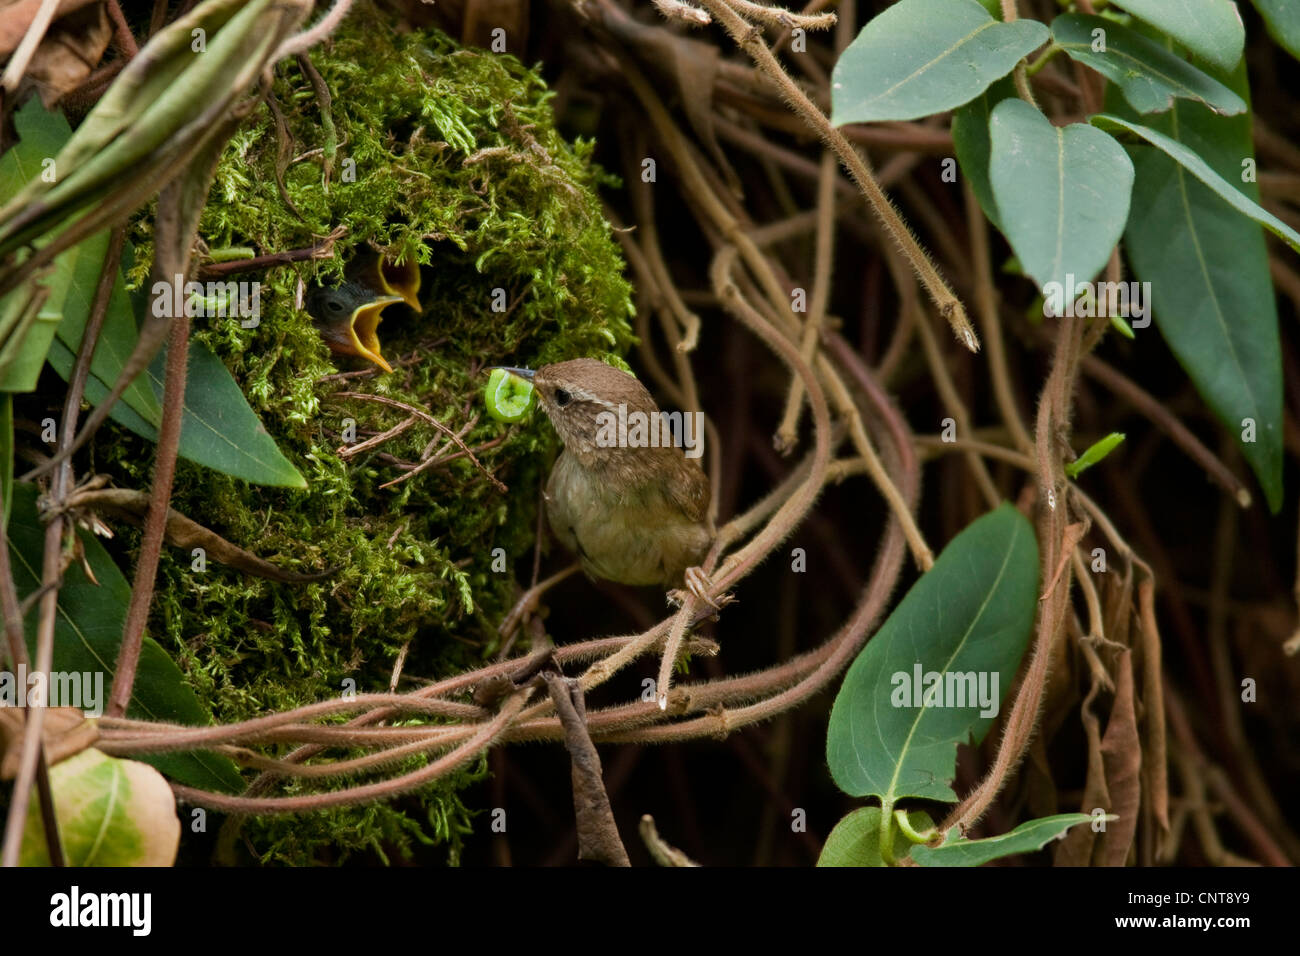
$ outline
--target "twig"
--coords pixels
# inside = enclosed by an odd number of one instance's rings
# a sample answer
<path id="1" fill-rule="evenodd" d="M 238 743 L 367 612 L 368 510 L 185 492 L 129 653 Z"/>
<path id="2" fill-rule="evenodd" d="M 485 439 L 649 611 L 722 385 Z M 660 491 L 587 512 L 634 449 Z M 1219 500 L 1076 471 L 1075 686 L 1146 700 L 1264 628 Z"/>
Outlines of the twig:
<path id="1" fill-rule="evenodd" d="M 735 42 L 750 53 L 760 67 L 778 87 L 786 100 L 837 154 L 870 203 L 889 237 L 904 254 L 943 317 L 949 322 L 959 339 L 972 351 L 979 350 L 978 340 L 960 301 L 951 291 L 877 182 L 866 162 L 842 134 L 790 78 L 763 42 L 760 34 L 750 28 L 731 6 L 734 0 L 700 0 L 724 26 Z"/>
<path id="2" fill-rule="evenodd" d="M 119 46 L 127 59 L 133 58 L 139 53 L 139 47 L 131 31 L 117 0 L 108 0 L 107 7 L 109 15 L 115 25 L 115 34 Z"/>
<path id="3" fill-rule="evenodd" d="M 660 866 L 671 867 L 697 867 L 700 865 L 689 858 L 684 852 L 673 847 L 663 840 L 656 829 L 653 817 L 648 814 L 642 816 L 639 828 L 639 832 L 651 856 Z"/>
<path id="4" fill-rule="evenodd" d="M 401 434 L 414 425 L 419 420 L 416 416 L 411 415 L 388 430 L 381 432 L 362 442 L 350 445 L 343 445 L 336 449 L 336 453 L 340 458 L 347 459 L 376 447 Z"/>
<path id="5" fill-rule="evenodd" d="M 55 15 L 60 0 L 43 0 L 0 78 L 0 89 L 3 93 L 3 101 L 8 105 L 25 73 L 30 62 Z"/>
<path id="6" fill-rule="evenodd" d="M 416 790 L 434 780 L 461 767 L 489 745 L 509 724 L 522 708 L 525 692 L 518 692 L 510 697 L 492 720 L 479 724 L 471 737 L 444 756 L 415 771 L 386 780 L 337 791 L 282 798 L 244 797 L 206 791 L 177 784 L 171 786 L 178 799 L 227 812 L 246 813 L 290 813 L 353 805 L 388 799 Z"/>
<path id="7" fill-rule="evenodd" d="M 349 398 L 381 404 L 397 408 L 417 417 L 441 431 L 451 439 L 471 461 L 500 492 L 504 493 L 508 491 L 508 487 L 486 469 L 460 437 L 448 427 L 423 410 L 403 402 L 383 396 L 352 392 L 337 392 L 334 397 Z"/>
<path id="8" fill-rule="evenodd" d="M 1004 423 L 1009 428 L 1017 446 L 1024 451 L 1032 451 L 1033 443 L 1025 426 L 1015 399 L 997 310 L 996 293 L 992 280 L 993 270 L 986 223 L 968 178 L 964 182 L 963 192 L 969 232 L 971 256 L 971 270 L 974 277 L 976 314 L 981 323 L 995 398 Z"/>
<path id="9" fill-rule="evenodd" d="M 200 265 L 198 269 L 199 277 L 207 279 L 253 271 L 261 271 L 273 267 L 303 261 L 332 258 L 334 242 L 348 231 L 346 226 L 340 226 L 335 229 L 321 242 L 309 247 L 267 254 L 246 259 L 241 259 L 218 263 L 208 263 Z"/>
<path id="10" fill-rule="evenodd" d="M 353 0 L 336 0 L 335 4 L 325 16 L 312 27 L 286 39 L 268 60 L 271 64 L 284 58 L 306 51 L 329 36 L 340 24 L 352 5 Z"/>
<path id="11" fill-rule="evenodd" d="M 134 580 L 106 714 L 113 716 L 123 716 L 129 704 L 140 654 L 164 538 L 183 416 L 190 324 L 186 316 L 174 318 L 169 338 L 162 408 L 162 418 L 158 433 L 150 506 L 146 515 Z"/>
<path id="12" fill-rule="evenodd" d="M 811 364 L 826 314 L 830 291 L 830 282 L 834 253 L 834 188 L 836 177 L 836 166 L 833 154 L 828 151 L 823 153 L 818 184 L 816 248 L 816 263 L 808 312 L 800 345 L 800 353 L 805 363 Z M 781 422 L 776 432 L 775 443 L 776 449 L 784 454 L 792 450 L 797 438 L 798 423 L 803 401 L 803 382 L 796 375 L 792 380 Z"/>

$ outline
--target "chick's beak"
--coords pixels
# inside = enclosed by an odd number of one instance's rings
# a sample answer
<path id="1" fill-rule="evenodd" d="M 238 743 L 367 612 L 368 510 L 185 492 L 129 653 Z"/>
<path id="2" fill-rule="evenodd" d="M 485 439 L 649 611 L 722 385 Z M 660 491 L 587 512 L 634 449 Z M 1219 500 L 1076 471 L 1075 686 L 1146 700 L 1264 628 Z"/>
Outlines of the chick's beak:
<path id="1" fill-rule="evenodd" d="M 407 260 L 399 265 L 382 259 L 378 268 L 380 283 L 384 292 L 398 297 L 398 301 L 403 301 L 419 314 L 422 310 L 418 295 L 421 283 L 420 267 L 413 257 L 408 256 Z"/>
<path id="2" fill-rule="evenodd" d="M 377 333 L 377 328 L 382 318 L 382 312 L 388 305 L 405 300 L 401 295 L 380 295 L 358 306 L 352 313 L 348 322 L 348 342 L 351 346 L 353 353 L 369 360 L 390 374 L 393 370 L 381 353 L 381 346 Z"/>

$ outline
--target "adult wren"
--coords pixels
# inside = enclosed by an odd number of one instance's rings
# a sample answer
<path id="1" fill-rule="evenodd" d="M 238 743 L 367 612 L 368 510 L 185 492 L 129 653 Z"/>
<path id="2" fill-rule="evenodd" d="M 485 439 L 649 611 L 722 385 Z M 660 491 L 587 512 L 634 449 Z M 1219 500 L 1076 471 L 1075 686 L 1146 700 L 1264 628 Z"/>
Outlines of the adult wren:
<path id="1" fill-rule="evenodd" d="M 697 458 L 687 457 L 679 443 L 688 432 L 690 413 L 664 417 L 648 391 L 635 377 L 594 359 L 582 358 L 544 366 L 536 371 L 509 369 L 511 373 L 531 379 L 540 403 L 565 445 L 551 472 L 544 495 L 549 524 L 563 545 L 577 555 L 587 575 L 630 585 L 686 586 L 708 602 L 707 579 L 699 567 L 716 535 L 709 516 L 710 486 Z M 666 423 L 675 420 L 683 426 L 674 432 Z M 703 437 L 695 430 L 696 443 Z"/>

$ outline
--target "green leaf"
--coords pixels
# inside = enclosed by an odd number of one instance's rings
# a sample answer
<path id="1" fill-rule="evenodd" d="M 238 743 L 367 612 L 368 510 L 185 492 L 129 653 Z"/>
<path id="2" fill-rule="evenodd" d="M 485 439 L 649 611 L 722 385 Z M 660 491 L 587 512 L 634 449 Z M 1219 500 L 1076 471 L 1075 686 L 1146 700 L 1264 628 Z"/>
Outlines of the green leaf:
<path id="1" fill-rule="evenodd" d="M 62 313 L 64 296 L 72 282 L 80 251 L 75 247 L 57 257 L 50 272 L 41 279 L 26 283 L 6 296 L 0 310 L 0 391 L 27 392 L 34 389 Z M 54 156 L 72 132 L 62 113 L 45 111 L 38 97 L 32 97 L 14 116 L 15 128 L 20 138 L 18 143 L 0 158 L 0 206 L 12 198 L 29 179 L 39 179 L 44 169 L 43 163 Z M 38 285 L 44 286 L 47 296 L 37 311 L 25 308 Z"/>
<path id="2" fill-rule="evenodd" d="M 973 867 L 1009 855 L 1037 851 L 1051 840 L 1064 834 L 1070 827 L 1091 821 L 1093 817 L 1083 812 L 1057 815 L 1026 822 L 1008 833 L 993 838 L 970 840 L 961 837 L 957 827 L 948 832 L 946 841 L 940 847 L 918 846 L 913 848 L 911 856 L 921 867 Z M 1113 814 L 1105 819 L 1118 819 Z"/>
<path id="3" fill-rule="evenodd" d="M 1095 70 L 1119 86 L 1128 101 L 1138 113 L 1162 112 L 1171 108 L 1176 97 L 1200 102 L 1213 111 L 1227 115 L 1245 112 L 1246 104 L 1237 94 L 1212 77 L 1148 38 L 1112 20 L 1083 14 L 1063 14 L 1051 24 L 1053 39 L 1073 59 Z M 1098 30 L 1103 31 L 1104 52 L 1095 52 L 1093 34 Z"/>
<path id="4" fill-rule="evenodd" d="M 817 862 L 817 867 L 882 867 L 886 865 L 881 855 L 879 845 L 881 808 L 873 806 L 855 809 L 840 820 L 829 835 Z"/>
<path id="5" fill-rule="evenodd" d="M 839 821 L 829 836 L 816 865 L 820 867 L 882 867 L 887 865 L 881 856 L 879 846 L 881 809 L 877 807 L 864 807 L 851 812 Z M 915 831 L 932 830 L 936 825 L 926 811 L 911 811 L 906 814 L 909 826 Z M 895 857 L 906 857 L 912 849 L 912 844 L 895 827 L 890 830 Z M 899 853 L 900 846 L 905 852 Z"/>
<path id="6" fill-rule="evenodd" d="M 258 484 L 302 488 L 307 486 L 304 478 L 279 450 L 225 366 L 201 344 L 191 342 L 179 455 L 202 465 Z M 120 279 L 114 288 L 86 384 L 86 399 L 96 405 L 106 397 L 138 339 L 132 303 Z M 109 416 L 149 441 L 156 441 L 161 420 L 166 351 L 165 347 L 144 375 L 131 384 Z M 89 311 L 89 302 L 107 246 L 107 233 L 87 241 L 83 246 L 93 246 L 96 277 L 84 288 L 79 284 L 70 292 L 68 312 L 49 353 L 50 364 L 66 381 L 70 375 Z"/>
<path id="7" fill-rule="evenodd" d="M 143 58 L 131 61 L 82 122 L 55 158 L 58 177 L 51 183 L 32 179 L 0 212 L 0 255 L 6 255 L 43 234 L 55 231 L 73 215 L 104 200 L 123 178 L 156 161 L 168 141 L 196 117 L 194 103 L 207 105 L 247 83 L 246 70 L 255 69 L 277 37 L 269 22 L 258 23 L 271 0 L 211 0 L 157 32 Z M 192 47 L 191 26 L 201 25 L 208 37 L 201 56 Z"/>
<path id="8" fill-rule="evenodd" d="M 82 252 L 76 278 L 68 292 L 63 318 L 49 356 L 50 363 L 65 381 L 69 376 L 83 336 L 109 243 L 109 233 L 105 230 L 75 247 Z M 85 394 L 88 401 L 96 405 L 107 395 L 118 371 L 130 353 L 138 336 L 131 299 L 127 293 L 120 272 L 111 292 L 90 368 Z M 156 425 L 161 419 L 161 404 L 145 381 L 137 379 L 127 389 L 110 416 L 145 437 L 156 441 Z M 140 426 L 153 430 L 148 433 L 139 431 Z"/>
<path id="9" fill-rule="evenodd" d="M 1006 504 L 974 521 L 951 541 L 933 566 L 916 583 L 850 667 L 834 703 L 827 736 L 827 759 L 837 786 L 852 796 L 877 795 L 887 807 L 904 795 L 953 802 L 957 799 L 949 785 L 954 773 L 957 745 L 972 737 L 978 742 L 989 729 L 1026 648 L 1037 605 L 1038 549 L 1031 525 L 1014 507 Z M 968 689 L 970 677 L 983 693 L 986 708 L 970 700 L 977 692 L 960 701 L 955 691 Z M 927 693 L 937 680 L 948 686 L 937 702 Z"/>
<path id="10" fill-rule="evenodd" d="M 1293 0 L 1253 0 L 1255 7 L 1265 21 L 1268 31 L 1275 41 L 1295 57 L 1300 60 L 1300 5 Z"/>
<path id="11" fill-rule="evenodd" d="M 1026 18 L 1006 24 L 995 20 L 976 0 L 901 0 L 870 21 L 841 55 L 832 75 L 832 121 L 836 126 L 857 122 L 913 119 L 961 106 L 980 94 L 996 80 L 1010 72 L 1021 59 L 1048 39 L 1046 25 Z"/>
<path id="12" fill-rule="evenodd" d="M 1115 0 L 1115 4 L 1162 31 L 1185 46 L 1192 52 L 1222 70 L 1232 70 L 1241 59 L 1244 48 L 1245 32 L 1236 4 L 1228 0 Z"/>
<path id="13" fill-rule="evenodd" d="M 1142 125 L 1111 114 L 1099 114 L 1089 118 L 1092 124 L 1101 128 L 1117 129 L 1135 134 L 1165 153 L 1180 166 L 1239 212 L 1268 229 L 1288 244 L 1294 250 L 1300 253 L 1300 234 L 1258 205 L 1254 198 L 1258 190 L 1243 191 L 1236 188 L 1229 177 L 1239 176 L 1245 159 L 1253 157 L 1253 149 L 1248 148 L 1232 157 L 1234 162 L 1222 166 L 1222 174 L 1204 160 L 1205 149 L 1191 149 L 1181 141 L 1178 127 L 1197 122 L 1194 112 L 1176 110 L 1172 118 L 1152 118 L 1150 125 Z M 1152 127 L 1165 126 L 1170 136 Z M 1210 144 L 1216 139 L 1212 134 Z"/>
<path id="14" fill-rule="evenodd" d="M 1014 82 L 1007 77 L 991 85 L 984 93 L 953 113 L 951 128 L 957 158 L 963 173 L 968 179 L 978 202 L 987 217 L 998 229 L 1002 228 L 990 181 L 990 149 L 989 121 L 992 110 L 1004 100 L 1016 96 Z"/>
<path id="15" fill-rule="evenodd" d="M 223 363 L 207 349 L 198 343 L 191 343 L 188 353 L 188 371 L 180 445 L 181 455 L 197 463 L 257 484 L 297 488 L 308 487 L 305 479 L 280 451 Z M 165 345 L 146 373 L 158 401 L 162 401 L 167 350 Z"/>
<path id="16" fill-rule="evenodd" d="M 169 866 L 174 863 L 179 845 L 181 828 L 175 801 L 167 781 L 152 767 L 138 761 L 113 758 L 91 747 L 52 767 L 50 781 L 66 865 L 78 867 Z M 51 866 L 39 806 L 34 800 L 29 807 L 20 850 L 20 866 Z"/>
<path id="17" fill-rule="evenodd" d="M 1114 139 L 1082 123 L 1056 128 L 1040 112 L 1017 98 L 1000 102 L 990 117 L 991 183 L 1003 229 L 1026 274 L 1037 282 L 1041 291 L 1053 281 L 1068 289 L 1073 281 L 1088 281 L 1103 268 L 1121 235 L 1128 215 L 1134 168 L 1127 155 Z"/>
<path id="18" fill-rule="evenodd" d="M 131 587 L 94 535 L 78 530 L 86 560 L 99 584 L 90 583 L 78 561 L 69 566 L 59 593 L 53 661 L 53 670 L 101 676 L 103 693 L 99 706 L 105 705 L 123 634 Z M 186 682 L 180 670 L 156 641 L 145 636 L 127 716 L 203 727 L 212 723 L 211 715 Z M 26 597 L 39 586 L 44 546 L 44 527 L 36 508 L 37 489 L 32 484 L 14 485 L 13 508 L 7 529 L 14 576 L 20 598 Z M 176 779 L 193 786 L 230 792 L 242 789 L 243 783 L 233 763 L 222 755 L 197 752 L 155 755 L 140 758 Z M 26 618 L 28 649 L 35 652 L 36 613 Z"/>
<path id="19" fill-rule="evenodd" d="M 1257 206 L 1258 190 L 1254 183 L 1231 184 L 1241 177 L 1242 161 L 1253 156 L 1249 116 L 1218 117 L 1192 105 L 1180 104 L 1157 121 L 1163 133 L 1111 116 L 1113 124 L 1136 131 L 1162 149 L 1138 147 L 1133 150 L 1137 179 L 1125 244 L 1137 278 L 1150 284 L 1150 302 L 1156 326 L 1205 401 L 1229 431 L 1254 472 L 1274 514 L 1283 501 L 1282 402 L 1283 382 L 1277 311 L 1264 234 L 1256 223 L 1272 217 Z M 1244 68 L 1234 81 L 1245 94 Z"/>
<path id="20" fill-rule="evenodd" d="M 20 141 L 0 158 L 0 206 L 8 202 L 30 181 L 39 179 L 46 168 L 45 161 L 54 158 L 72 134 L 71 128 L 62 112 L 45 110 L 38 96 L 33 96 L 14 114 L 13 122 Z"/>
<path id="21" fill-rule="evenodd" d="M 1064 470 L 1068 477 L 1075 478 L 1084 471 L 1103 460 L 1112 450 L 1126 439 L 1123 433 L 1113 432 L 1092 445 L 1072 463 L 1066 465 Z"/>
<path id="22" fill-rule="evenodd" d="M 0 309 L 4 316 L 0 323 L 5 327 L 0 353 L 0 392 L 29 392 L 35 389 L 50 346 L 62 317 L 63 298 L 72 280 L 72 273 L 79 258 L 79 251 L 75 246 L 57 257 L 49 274 L 43 279 L 29 280 L 6 296 Z M 44 299 L 38 303 L 32 299 L 38 294 L 38 286 Z"/>

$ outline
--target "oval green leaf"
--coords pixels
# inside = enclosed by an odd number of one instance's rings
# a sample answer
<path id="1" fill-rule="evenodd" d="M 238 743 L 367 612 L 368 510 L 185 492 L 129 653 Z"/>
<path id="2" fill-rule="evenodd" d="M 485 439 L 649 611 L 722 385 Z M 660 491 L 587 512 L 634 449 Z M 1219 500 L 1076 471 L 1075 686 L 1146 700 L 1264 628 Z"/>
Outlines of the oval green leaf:
<path id="1" fill-rule="evenodd" d="M 948 784 L 954 775 L 957 746 L 971 738 L 979 742 L 990 727 L 1027 645 L 1037 606 L 1038 550 L 1032 526 L 1014 507 L 1006 504 L 976 520 L 953 539 L 932 567 L 915 584 L 850 667 L 834 703 L 827 738 L 827 759 L 836 784 L 850 796 L 878 795 L 887 806 L 905 795 L 952 802 L 958 799 Z"/>
<path id="2" fill-rule="evenodd" d="M 58 596 L 53 670 L 83 675 L 82 685 L 102 681 L 101 709 L 105 704 L 120 647 L 131 586 L 93 534 L 77 531 L 88 564 L 99 584 L 88 581 L 79 561 L 70 564 Z M 210 713 L 187 684 L 179 668 L 153 638 L 145 636 L 127 717 L 205 727 L 213 722 Z M 37 488 L 22 482 L 13 487 L 13 505 L 7 529 L 12 568 L 20 599 L 31 593 L 38 587 L 44 544 L 44 528 L 36 509 Z M 227 757 L 205 752 L 186 753 L 152 755 L 141 758 L 175 779 L 199 788 L 236 792 L 244 787 L 235 765 Z M 26 617 L 28 648 L 34 655 L 36 614 Z"/>
<path id="3" fill-rule="evenodd" d="M 880 807 L 865 807 L 852 811 L 839 821 L 828 837 L 816 865 L 820 867 L 882 867 L 886 865 L 879 851 L 880 823 Z M 914 831 L 932 830 L 936 824 L 926 811 L 912 811 L 907 813 L 908 823 Z M 890 831 L 894 841 L 895 857 L 908 855 L 913 846 L 894 826 Z"/>
<path id="4" fill-rule="evenodd" d="M 113 758 L 92 747 L 50 768 L 50 782 L 66 865 L 78 867 L 171 866 L 175 861 L 180 839 L 180 823 L 170 786 L 160 772 L 142 762 Z M 34 800 L 29 807 L 20 850 L 20 866 L 51 866 L 39 805 Z"/>
<path id="5" fill-rule="evenodd" d="M 1019 99 L 1008 99 L 997 105 L 990 117 L 991 183 L 1003 230 L 1027 275 L 1037 282 L 1041 292 L 1050 282 L 1068 290 L 1076 282 L 1086 282 L 1104 267 L 1124 228 L 1128 214 L 1134 167 L 1116 140 L 1082 123 L 1056 128 L 1040 112 Z"/>
<path id="6" fill-rule="evenodd" d="M 816 865 L 820 867 L 886 867 L 879 848 L 881 808 L 873 806 L 860 808 L 849 813 L 838 822 L 828 837 Z"/>
<path id="7" fill-rule="evenodd" d="M 1236 4 L 1228 0 L 1115 0 L 1116 4 L 1186 46 L 1191 52 L 1223 70 L 1232 70 L 1240 60 L 1244 49 L 1245 31 Z"/>
<path id="8" fill-rule="evenodd" d="M 982 93 L 990 84 L 1009 73 L 1021 59 L 1048 39 L 1046 25 L 1026 18 L 1009 23 L 998 22 L 975 0 L 901 0 L 870 21 L 841 55 L 832 75 L 832 121 L 836 126 L 857 122 L 913 119 L 958 107 Z"/>
<path id="9" fill-rule="evenodd" d="M 1137 32 L 1109 19 L 1082 14 L 1064 14 L 1053 21 L 1051 28 L 1053 39 L 1073 59 L 1097 71 L 1120 87 L 1126 99 L 1138 113 L 1162 112 L 1171 108 L 1176 98 L 1193 100 L 1220 114 L 1233 115 L 1244 112 L 1247 107 L 1243 99 L 1226 86 L 1180 57 Z M 1095 31 L 1099 31 L 1105 48 L 1099 51 Z"/>
<path id="10" fill-rule="evenodd" d="M 938 847 L 917 846 L 912 849 L 911 858 L 923 867 L 973 867 L 1006 856 L 1039 850 L 1051 840 L 1065 834 L 1070 827 L 1093 820 L 1088 813 L 1061 814 L 1026 822 L 1008 833 L 993 838 L 970 840 L 960 837 L 960 832 L 956 827 L 949 831 L 947 841 Z M 1117 819 L 1112 814 L 1105 819 Z"/>

